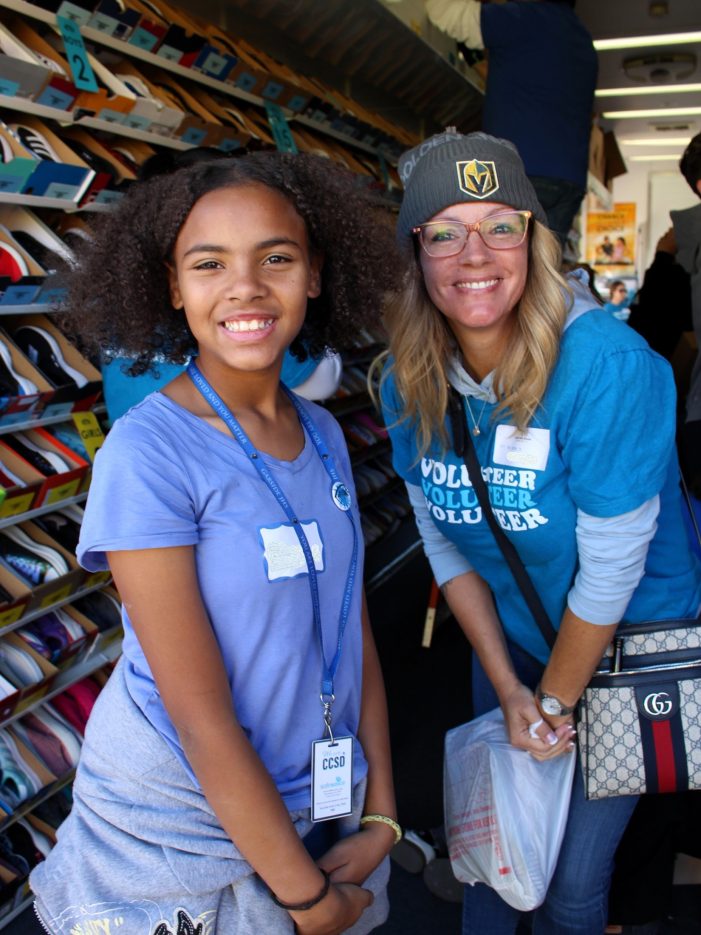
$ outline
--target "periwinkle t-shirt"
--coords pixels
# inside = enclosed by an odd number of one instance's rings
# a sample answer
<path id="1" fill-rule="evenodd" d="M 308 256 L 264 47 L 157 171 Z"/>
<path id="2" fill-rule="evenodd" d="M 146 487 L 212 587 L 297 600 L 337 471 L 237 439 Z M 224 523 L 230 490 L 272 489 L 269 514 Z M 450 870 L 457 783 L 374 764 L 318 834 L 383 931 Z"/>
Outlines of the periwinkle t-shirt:
<path id="1" fill-rule="evenodd" d="M 79 562 L 90 571 L 107 568 L 105 552 L 192 545 L 202 598 L 222 653 L 238 719 L 272 777 L 290 810 L 310 805 L 310 744 L 324 735 L 320 699 L 322 661 L 313 619 L 308 574 L 294 530 L 281 507 L 233 437 L 224 434 L 157 391 L 116 422 L 97 456 L 78 549 Z M 305 448 L 293 462 L 262 456 L 308 532 L 317 571 L 326 659 L 330 662 L 336 647 L 342 599 L 352 551 L 352 528 L 347 516 L 331 501 L 331 480 L 305 431 Z M 362 671 L 361 601 L 362 573 L 362 540 L 349 459 L 341 429 L 329 413 L 312 403 L 302 400 L 334 457 L 339 474 L 351 492 L 359 543 L 359 562 L 339 667 L 335 681 L 334 734 L 357 736 L 360 708 Z M 167 740 L 195 780 L 124 608 L 124 650 L 128 691 L 150 722 Z M 367 765 L 357 739 L 354 745 L 354 784 L 365 775 Z"/>

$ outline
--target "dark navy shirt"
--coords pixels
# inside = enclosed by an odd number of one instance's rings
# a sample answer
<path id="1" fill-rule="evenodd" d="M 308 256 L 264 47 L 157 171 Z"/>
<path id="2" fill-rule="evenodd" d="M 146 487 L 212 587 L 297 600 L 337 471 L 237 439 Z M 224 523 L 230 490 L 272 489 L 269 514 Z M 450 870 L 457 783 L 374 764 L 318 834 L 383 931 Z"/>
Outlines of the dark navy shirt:
<path id="1" fill-rule="evenodd" d="M 510 2 L 503 4 L 484 4 L 481 13 L 481 29 L 485 47 L 489 53 L 489 69 L 482 127 L 485 132 L 511 141 L 517 146 L 529 175 L 563 179 L 585 187 L 586 181 L 593 97 L 597 78 L 597 56 L 590 35 L 569 5 L 547 2 Z"/>

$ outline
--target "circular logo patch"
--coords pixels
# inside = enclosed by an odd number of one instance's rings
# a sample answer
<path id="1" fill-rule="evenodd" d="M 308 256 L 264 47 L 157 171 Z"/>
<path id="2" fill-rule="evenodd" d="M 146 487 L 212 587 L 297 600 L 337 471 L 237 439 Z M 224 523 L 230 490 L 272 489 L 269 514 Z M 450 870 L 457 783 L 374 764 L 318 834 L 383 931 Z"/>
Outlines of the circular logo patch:
<path id="1" fill-rule="evenodd" d="M 349 511 L 351 504 L 351 498 L 349 490 L 342 482 L 338 481 L 333 484 L 331 491 L 331 495 L 334 503 L 340 511 Z"/>

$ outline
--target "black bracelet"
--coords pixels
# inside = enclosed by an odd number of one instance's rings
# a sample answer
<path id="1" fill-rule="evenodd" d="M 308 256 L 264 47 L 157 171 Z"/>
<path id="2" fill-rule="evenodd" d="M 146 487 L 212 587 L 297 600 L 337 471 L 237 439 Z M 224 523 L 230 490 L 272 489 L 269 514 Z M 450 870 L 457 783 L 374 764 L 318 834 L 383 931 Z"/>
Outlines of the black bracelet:
<path id="1" fill-rule="evenodd" d="M 298 903 L 286 903 L 279 899 L 271 890 L 270 895 L 274 903 L 280 907 L 288 911 L 301 911 L 310 909 L 322 901 L 329 891 L 330 885 L 330 877 L 327 872 L 321 869 L 324 879 L 324 883 L 320 892 L 313 898 L 304 902 Z"/>

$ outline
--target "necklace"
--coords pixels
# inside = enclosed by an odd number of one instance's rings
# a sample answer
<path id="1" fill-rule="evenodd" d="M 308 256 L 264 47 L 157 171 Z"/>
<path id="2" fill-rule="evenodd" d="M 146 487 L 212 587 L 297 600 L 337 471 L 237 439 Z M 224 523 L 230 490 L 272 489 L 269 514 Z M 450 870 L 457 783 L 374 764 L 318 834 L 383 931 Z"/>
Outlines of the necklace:
<path id="1" fill-rule="evenodd" d="M 468 396 L 464 396 L 465 401 L 470 416 L 474 426 L 471 433 L 475 436 L 479 436 L 481 432 L 479 424 L 484 413 L 487 401 L 487 399 L 484 399 L 478 418 L 476 420 L 473 414 Z"/>

